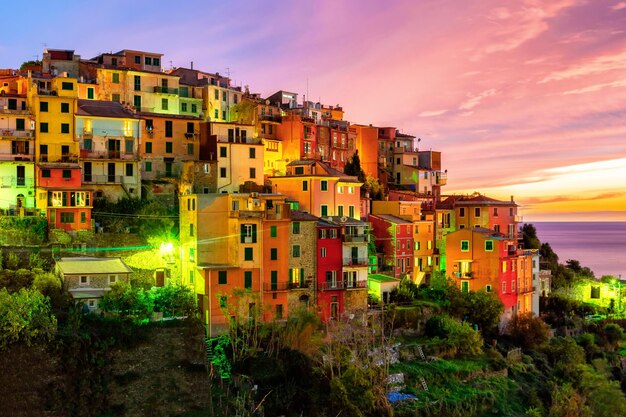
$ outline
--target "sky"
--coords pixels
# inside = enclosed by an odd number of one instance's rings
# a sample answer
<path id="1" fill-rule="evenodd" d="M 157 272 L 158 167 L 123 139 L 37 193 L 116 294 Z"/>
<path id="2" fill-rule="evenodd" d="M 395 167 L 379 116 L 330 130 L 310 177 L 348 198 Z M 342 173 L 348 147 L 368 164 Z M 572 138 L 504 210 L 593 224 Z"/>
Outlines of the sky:
<path id="1" fill-rule="evenodd" d="M 347 121 L 393 127 L 420 138 L 419 148 L 441 150 L 449 181 L 443 193 L 481 193 L 508 200 L 513 194 L 526 221 L 626 220 L 626 0 L 396 0 L 238 1 L 119 1 L 93 2 L 60 0 L 56 2 L 3 3 L 4 26 L 0 41 L 0 68 L 18 67 L 22 62 L 40 57 L 44 47 L 73 49 L 85 59 L 103 52 L 133 49 L 164 53 L 163 67 L 190 67 L 230 75 L 235 83 L 266 96 L 281 89 L 295 92 L 328 105 L 342 105 Z"/>

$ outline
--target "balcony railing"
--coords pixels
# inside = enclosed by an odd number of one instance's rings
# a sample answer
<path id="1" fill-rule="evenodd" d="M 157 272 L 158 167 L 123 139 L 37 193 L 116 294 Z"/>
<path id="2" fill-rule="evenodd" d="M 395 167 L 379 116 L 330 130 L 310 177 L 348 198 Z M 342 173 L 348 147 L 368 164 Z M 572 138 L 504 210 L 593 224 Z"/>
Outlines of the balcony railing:
<path id="1" fill-rule="evenodd" d="M 13 109 L 8 109 L 0 108 L 0 114 L 19 115 L 21 115 L 28 116 L 33 114 L 29 111 L 31 110 Z"/>
<path id="2" fill-rule="evenodd" d="M 0 179 L 0 188 L 26 187 L 31 187 L 35 184 L 32 178 L 19 177 L 15 176 L 2 176 Z"/>
<path id="3" fill-rule="evenodd" d="M 292 283 L 286 282 L 274 282 L 272 283 L 264 283 L 264 291 L 285 291 L 289 289 L 290 289 L 290 284 Z"/>
<path id="4" fill-rule="evenodd" d="M 473 277 L 473 276 L 472 272 L 455 272 L 454 275 L 457 278 L 468 279 Z"/>
<path id="5" fill-rule="evenodd" d="M 4 128 L 6 129 L 0 129 L 0 135 L 1 137 L 10 139 L 11 138 L 19 138 L 30 139 L 34 138 L 34 131 L 29 129 L 27 130 L 8 129 Z"/>
<path id="6" fill-rule="evenodd" d="M 129 153 L 118 151 L 94 151 L 86 149 L 80 149 L 80 157 L 83 159 L 114 159 L 131 160 L 135 160 L 139 158 L 137 152 Z"/>
<path id="7" fill-rule="evenodd" d="M 356 243 L 361 242 L 368 242 L 368 235 L 364 234 L 360 235 L 351 235 L 345 234 L 343 235 L 344 239 L 344 242 L 352 242 Z"/>
<path id="8" fill-rule="evenodd" d="M 83 174 L 83 183 L 100 184 L 125 184 L 126 182 L 124 179 L 125 177 L 121 175 L 95 175 Z M 132 178 L 134 177 L 129 177 Z"/>
<path id="9" fill-rule="evenodd" d="M 359 280 L 357 281 L 348 281 L 346 284 L 346 289 L 350 290 L 351 289 L 360 289 L 367 288 L 367 280 Z"/>
<path id="10" fill-rule="evenodd" d="M 5 161 L 33 161 L 34 157 L 33 153 L 31 152 L 29 153 L 0 153 L 0 160 Z"/>
<path id="11" fill-rule="evenodd" d="M 311 280 L 306 280 L 308 281 L 293 282 L 289 282 L 289 286 L 288 284 L 289 289 L 293 290 L 294 289 L 310 289 L 312 284 Z"/>
<path id="12" fill-rule="evenodd" d="M 369 259 L 366 257 L 359 257 L 357 258 L 353 257 L 349 257 L 347 258 L 343 258 L 343 265 L 346 266 L 368 266 L 369 264 Z"/>
<path id="13" fill-rule="evenodd" d="M 344 282 L 342 281 L 338 281 L 334 282 L 322 282 L 318 283 L 318 288 L 320 291 L 335 290 L 340 290 L 344 289 Z"/>
<path id="14" fill-rule="evenodd" d="M 178 88 L 172 88 L 157 86 L 155 86 L 153 90 L 154 94 L 155 93 L 178 95 Z"/>
<path id="15" fill-rule="evenodd" d="M 229 213 L 229 217 L 234 218 L 263 218 L 264 216 L 264 211 L 262 210 L 230 210 Z"/>

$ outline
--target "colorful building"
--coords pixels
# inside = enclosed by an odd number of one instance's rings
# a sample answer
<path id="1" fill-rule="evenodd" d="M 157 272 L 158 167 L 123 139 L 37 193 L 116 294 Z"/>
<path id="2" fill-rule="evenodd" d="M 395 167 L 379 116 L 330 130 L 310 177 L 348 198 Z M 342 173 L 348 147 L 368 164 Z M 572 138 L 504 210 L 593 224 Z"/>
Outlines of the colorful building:
<path id="1" fill-rule="evenodd" d="M 414 246 L 413 233 L 413 222 L 390 214 L 370 214 L 368 220 L 372 225 L 372 233 L 375 238 L 376 247 L 379 254 L 379 271 L 384 272 L 395 277 L 412 276 L 413 268 L 413 250 Z"/>
<path id="2" fill-rule="evenodd" d="M 317 223 L 317 274 L 316 278 L 317 296 L 317 305 L 318 313 L 322 321 L 337 320 L 343 315 L 345 306 L 344 303 L 344 283 L 342 279 L 343 258 L 342 260 L 343 246 L 341 234 L 341 226 L 333 222 L 329 222 L 324 219 L 320 219 Z"/>
<path id="3" fill-rule="evenodd" d="M 291 210 L 291 222 L 286 230 L 277 229 L 277 237 L 284 239 L 284 234 L 288 232 L 288 242 L 290 250 L 289 259 L 289 276 L 290 290 L 288 296 L 288 309 L 291 313 L 299 308 L 315 309 L 316 303 L 316 296 L 317 244 L 318 235 L 317 228 L 318 217 L 296 210 Z"/>

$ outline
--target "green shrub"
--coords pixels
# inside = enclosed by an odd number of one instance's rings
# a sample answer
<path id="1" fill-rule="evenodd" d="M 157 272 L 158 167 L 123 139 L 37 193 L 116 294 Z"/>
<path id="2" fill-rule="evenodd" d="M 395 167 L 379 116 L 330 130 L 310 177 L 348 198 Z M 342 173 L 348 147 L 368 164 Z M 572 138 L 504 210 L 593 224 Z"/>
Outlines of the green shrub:
<path id="1" fill-rule="evenodd" d="M 0 349 L 17 342 L 29 345 L 39 340 L 50 340 L 55 335 L 57 323 L 56 319 L 50 310 L 49 300 L 36 290 L 26 289 L 22 289 L 15 293 L 9 294 L 7 290 L 4 288 L 0 290 Z"/>
<path id="2" fill-rule="evenodd" d="M 155 287 L 150 291 L 154 306 L 154 311 L 162 311 L 165 317 L 192 316 L 196 311 L 196 296 L 190 288 L 180 285 L 167 285 L 163 287 Z"/>
<path id="3" fill-rule="evenodd" d="M 519 314 L 513 317 L 509 322 L 506 327 L 507 332 L 519 346 L 526 350 L 540 346 L 548 340 L 549 336 L 549 328 L 542 320 L 531 313 L 527 314 Z"/>
<path id="4" fill-rule="evenodd" d="M 12 270 L 16 270 L 20 267 L 20 262 L 19 258 L 15 252 L 9 252 L 6 258 L 5 264 L 6 268 L 7 269 Z"/>
<path id="5" fill-rule="evenodd" d="M 470 357 L 482 354 L 483 339 L 478 332 L 473 329 L 467 322 L 460 322 L 450 316 L 444 315 L 430 317 L 426 324 L 426 334 L 436 339 L 435 343 L 442 351 L 441 353 L 446 357 Z"/>

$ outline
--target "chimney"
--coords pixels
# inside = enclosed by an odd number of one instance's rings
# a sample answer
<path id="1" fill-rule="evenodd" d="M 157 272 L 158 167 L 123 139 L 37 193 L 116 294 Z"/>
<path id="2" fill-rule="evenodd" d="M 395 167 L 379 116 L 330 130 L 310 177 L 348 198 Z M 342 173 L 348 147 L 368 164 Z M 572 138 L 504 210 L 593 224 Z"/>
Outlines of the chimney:
<path id="1" fill-rule="evenodd" d="M 511 195 L 511 203 L 514 203 L 514 197 L 515 196 Z"/>
<path id="2" fill-rule="evenodd" d="M 193 61 L 191 61 L 191 70 L 193 70 Z"/>

